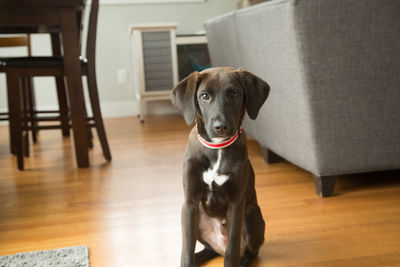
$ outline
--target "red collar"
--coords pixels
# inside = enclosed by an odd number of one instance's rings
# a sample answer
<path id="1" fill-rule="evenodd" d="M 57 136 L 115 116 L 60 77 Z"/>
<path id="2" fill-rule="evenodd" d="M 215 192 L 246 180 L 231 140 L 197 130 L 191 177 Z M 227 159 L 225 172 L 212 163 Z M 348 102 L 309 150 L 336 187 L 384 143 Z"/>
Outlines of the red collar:
<path id="1" fill-rule="evenodd" d="M 199 135 L 198 134 L 198 138 L 201 144 L 208 148 L 215 149 L 220 149 L 225 148 L 229 146 L 235 142 L 238 137 L 243 131 L 243 130 L 241 127 L 240 130 L 235 133 L 235 135 L 228 140 L 220 143 L 213 143 L 209 142 L 204 139 Z"/>

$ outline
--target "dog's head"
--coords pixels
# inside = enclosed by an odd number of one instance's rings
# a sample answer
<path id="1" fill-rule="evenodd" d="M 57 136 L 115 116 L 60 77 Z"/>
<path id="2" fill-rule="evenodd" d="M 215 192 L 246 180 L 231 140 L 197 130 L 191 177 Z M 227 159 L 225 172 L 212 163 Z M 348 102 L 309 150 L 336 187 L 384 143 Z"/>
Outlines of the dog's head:
<path id="1" fill-rule="evenodd" d="M 202 127 L 206 132 L 209 138 L 214 139 L 224 139 L 234 135 L 239 128 L 245 111 L 246 110 L 250 119 L 256 119 L 259 110 L 269 94 L 269 85 L 263 80 L 251 73 L 241 69 L 225 68 L 211 68 L 201 72 L 194 72 L 183 80 L 172 90 L 171 95 L 172 103 L 183 115 L 187 124 L 190 125 L 196 120 L 198 127 Z"/>

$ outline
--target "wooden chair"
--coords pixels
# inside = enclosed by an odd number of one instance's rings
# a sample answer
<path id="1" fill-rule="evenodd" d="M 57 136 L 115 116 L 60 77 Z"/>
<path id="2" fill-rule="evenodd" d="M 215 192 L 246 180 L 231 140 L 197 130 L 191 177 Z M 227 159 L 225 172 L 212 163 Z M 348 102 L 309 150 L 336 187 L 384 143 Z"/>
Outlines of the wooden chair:
<path id="1" fill-rule="evenodd" d="M 16 142 L 18 169 L 23 170 L 23 151 L 24 151 L 22 139 L 23 132 L 31 127 L 26 125 L 27 119 L 26 113 L 24 110 L 24 98 L 25 93 L 21 84 L 23 77 L 52 76 L 64 78 L 63 65 L 63 60 L 62 56 L 53 56 L 51 57 L 23 57 L 10 59 L 3 64 L 3 68 L 7 76 L 7 86 L 9 97 L 9 109 L 10 117 L 13 121 L 11 128 L 12 135 L 16 136 Z M 95 52 L 97 25 L 98 0 L 92 0 L 90 13 L 86 51 L 87 58 L 81 58 L 82 75 L 87 76 L 88 88 L 93 117 L 88 118 L 88 126 L 96 128 L 102 148 L 105 159 L 110 161 L 111 157 L 100 108 L 96 78 L 95 61 Z M 90 141 L 90 136 L 87 137 Z"/>
<path id="2" fill-rule="evenodd" d="M 62 77 L 56 77 L 57 93 L 58 98 L 59 110 L 36 110 L 33 82 L 32 77 L 24 77 L 23 83 L 26 101 L 26 106 L 25 110 L 29 115 L 28 120 L 31 130 L 33 142 L 36 143 L 37 139 L 37 134 L 40 129 L 46 129 L 46 127 L 38 126 L 40 121 L 60 121 L 60 126 L 57 128 L 61 128 L 63 136 L 69 136 L 69 118 L 68 103 L 66 95 L 66 91 L 64 81 Z M 6 36 L 0 38 L 0 48 L 11 47 L 26 47 L 28 56 L 32 56 L 31 49 L 31 42 L 29 33 L 24 35 L 8 37 Z M 59 35 L 54 32 L 51 36 L 53 55 L 59 56 L 61 55 L 61 51 Z M 6 62 L 14 58 L 12 57 L 0 57 L 0 72 L 5 72 L 4 64 L 6 66 Z M 0 120 L 9 120 L 9 112 L 0 113 Z M 15 154 L 15 150 L 13 145 L 12 136 L 10 136 L 10 142 L 11 152 Z M 29 141 L 28 138 L 28 133 L 25 137 L 26 148 L 28 148 Z M 54 114 L 56 115 L 43 117 L 37 114 Z M 25 155 L 29 157 L 29 149 L 25 149 Z"/>
<path id="3" fill-rule="evenodd" d="M 0 48 L 19 47 L 26 47 L 28 56 L 31 56 L 31 49 L 30 34 L 25 34 L 23 35 L 8 37 L 9 36 L 0 37 Z M 23 85 L 29 87 L 24 90 L 29 91 L 30 99 L 29 103 L 30 105 L 28 109 L 33 112 L 35 109 L 34 95 L 32 79 L 28 78 L 24 81 Z M 9 112 L 2 112 L 0 115 L 0 120 L 4 121 L 9 119 Z M 3 63 L 10 57 L 0 57 L 0 72 L 4 72 Z M 32 134 L 33 141 L 36 142 L 36 136 L 37 132 L 36 125 L 32 124 L 33 129 Z M 12 137 L 10 134 L 10 149 L 12 153 L 16 153 L 13 145 L 12 144 Z"/>

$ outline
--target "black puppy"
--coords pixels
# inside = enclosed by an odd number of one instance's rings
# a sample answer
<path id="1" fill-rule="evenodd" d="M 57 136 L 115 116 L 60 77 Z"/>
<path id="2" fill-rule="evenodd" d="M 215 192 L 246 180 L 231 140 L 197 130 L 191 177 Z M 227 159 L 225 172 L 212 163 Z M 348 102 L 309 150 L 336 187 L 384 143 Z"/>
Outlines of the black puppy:
<path id="1" fill-rule="evenodd" d="M 171 95 L 172 103 L 183 115 L 188 125 L 196 121 L 196 126 L 192 129 L 184 158 L 183 180 L 185 199 L 182 209 L 182 244 L 181 267 L 195 266 L 219 255 L 224 255 L 224 266 L 250 266 L 252 260 L 257 257 L 259 249 L 264 241 L 265 224 L 258 204 L 254 184 L 254 173 L 247 154 L 246 136 L 240 126 L 246 109 L 250 119 L 255 119 L 260 108 L 268 96 L 269 90 L 268 84 L 256 76 L 241 69 L 225 68 L 212 68 L 201 72 L 194 72 L 178 84 L 172 91 Z M 195 254 L 196 239 L 205 245 L 205 250 Z"/>

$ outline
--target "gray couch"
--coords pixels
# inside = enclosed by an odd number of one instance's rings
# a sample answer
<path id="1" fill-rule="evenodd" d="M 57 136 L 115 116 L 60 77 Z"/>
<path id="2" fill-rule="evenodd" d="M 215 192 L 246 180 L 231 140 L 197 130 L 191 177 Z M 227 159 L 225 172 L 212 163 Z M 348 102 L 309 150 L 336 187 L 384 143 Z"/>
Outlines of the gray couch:
<path id="1" fill-rule="evenodd" d="M 265 79 L 271 87 L 270 95 L 255 122 L 245 117 L 244 126 L 247 133 L 259 142 L 268 161 L 273 163 L 279 156 L 313 173 L 317 193 L 323 196 L 331 195 L 338 175 L 394 169 L 400 169 L 400 0 L 273 0 L 209 20 L 205 23 L 211 59 L 214 66 L 242 67 Z"/>

